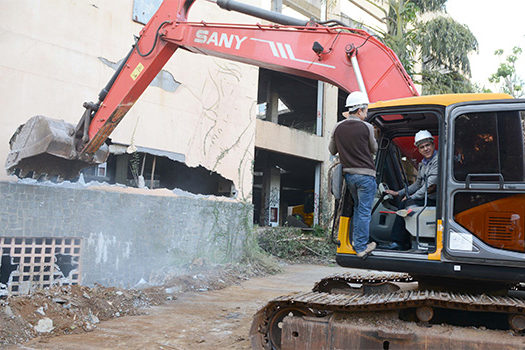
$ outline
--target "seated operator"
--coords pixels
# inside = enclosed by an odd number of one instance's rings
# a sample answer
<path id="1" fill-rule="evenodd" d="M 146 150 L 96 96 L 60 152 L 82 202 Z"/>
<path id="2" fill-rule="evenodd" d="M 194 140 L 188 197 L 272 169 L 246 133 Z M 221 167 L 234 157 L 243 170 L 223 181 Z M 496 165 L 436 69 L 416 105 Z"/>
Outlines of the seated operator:
<path id="1" fill-rule="evenodd" d="M 402 198 L 398 209 L 403 209 L 410 205 L 424 206 L 425 196 L 427 192 L 427 206 L 436 206 L 436 193 L 435 188 L 437 187 L 438 175 L 438 156 L 435 148 L 434 139 L 430 132 L 426 130 L 422 130 L 416 133 L 414 143 L 420 153 L 423 157 L 418 169 L 418 173 L 416 181 L 405 189 L 402 189 L 398 191 L 386 190 L 388 194 Z M 396 216 L 392 232 L 392 242 L 388 245 L 380 248 L 399 250 L 404 250 L 410 248 L 410 234 L 406 231 L 405 226 L 404 217 Z M 425 178 L 427 182 L 427 186 L 425 186 Z"/>

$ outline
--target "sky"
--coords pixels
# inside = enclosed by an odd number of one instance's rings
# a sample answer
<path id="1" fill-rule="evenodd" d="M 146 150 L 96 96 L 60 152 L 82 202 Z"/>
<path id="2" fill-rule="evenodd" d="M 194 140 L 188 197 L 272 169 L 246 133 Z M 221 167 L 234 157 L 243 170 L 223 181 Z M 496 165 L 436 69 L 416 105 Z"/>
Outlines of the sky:
<path id="1" fill-rule="evenodd" d="M 467 25 L 478 41 L 479 47 L 479 53 L 475 53 L 470 56 L 472 75 L 472 80 L 481 86 L 490 87 L 494 92 L 498 92 L 488 81 L 488 77 L 496 71 L 501 61 L 494 53 L 497 49 L 504 49 L 503 58 L 510 54 L 514 46 L 520 46 L 524 51 L 521 59 L 517 61 L 517 73 L 525 81 L 525 27 L 523 19 L 525 14 L 525 0 L 448 0 L 446 4 L 448 14 L 458 22 Z"/>

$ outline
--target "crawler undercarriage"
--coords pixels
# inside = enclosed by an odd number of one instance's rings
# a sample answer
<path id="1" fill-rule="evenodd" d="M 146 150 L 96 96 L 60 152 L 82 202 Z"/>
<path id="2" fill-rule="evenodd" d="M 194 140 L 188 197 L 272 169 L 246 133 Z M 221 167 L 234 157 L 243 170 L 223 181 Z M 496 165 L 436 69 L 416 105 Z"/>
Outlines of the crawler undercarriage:
<path id="1" fill-rule="evenodd" d="M 419 289 L 416 281 L 407 274 L 357 274 L 347 273 L 328 277 L 317 283 L 311 292 L 279 297 L 271 301 L 255 315 L 251 330 L 252 345 L 254 349 L 316 349 L 451 349 L 524 349 L 525 339 L 521 336 L 525 326 L 525 298 L 520 286 L 515 286 L 510 290 L 501 290 L 492 295 Z"/>

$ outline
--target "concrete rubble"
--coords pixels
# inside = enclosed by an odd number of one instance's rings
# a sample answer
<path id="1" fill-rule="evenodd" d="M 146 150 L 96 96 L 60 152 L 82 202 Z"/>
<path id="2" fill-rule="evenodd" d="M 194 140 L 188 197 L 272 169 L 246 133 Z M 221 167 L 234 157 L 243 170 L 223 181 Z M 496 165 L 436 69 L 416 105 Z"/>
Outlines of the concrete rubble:
<path id="1" fill-rule="evenodd" d="M 93 287 L 73 285 L 61 286 L 55 286 L 41 290 L 34 290 L 30 295 L 18 296 L 12 296 L 0 298 L 0 348 L 4 345 L 23 343 L 35 337 L 49 337 L 66 334 L 76 334 L 95 330 L 101 321 L 131 315 L 138 315 L 147 314 L 150 307 L 176 300 L 181 293 L 188 292 L 202 292 L 221 289 L 230 285 L 239 283 L 261 273 L 243 266 L 233 265 L 211 266 L 203 262 L 202 266 L 188 265 L 188 274 L 182 275 L 166 275 L 162 285 L 152 286 L 148 283 L 137 283 L 142 289 L 124 289 L 112 287 L 104 287 L 97 284 Z"/>
<path id="2" fill-rule="evenodd" d="M 161 289 L 151 289 L 146 291 L 130 290 L 119 290 L 115 288 L 102 287 L 98 285 L 92 288 L 81 286 L 73 286 L 57 286 L 36 291 L 28 296 L 18 296 L 10 297 L 0 300 L 0 345 L 24 342 L 36 336 L 70 334 L 94 330 L 100 322 L 111 318 L 144 313 L 144 308 L 162 303 L 167 298 Z"/>

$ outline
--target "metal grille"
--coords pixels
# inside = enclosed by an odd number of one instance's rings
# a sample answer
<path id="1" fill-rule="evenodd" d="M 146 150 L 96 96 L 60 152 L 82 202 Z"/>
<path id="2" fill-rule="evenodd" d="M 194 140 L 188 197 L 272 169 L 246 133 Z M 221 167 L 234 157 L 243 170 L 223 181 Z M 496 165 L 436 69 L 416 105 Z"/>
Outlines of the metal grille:
<path id="1" fill-rule="evenodd" d="M 512 222 L 510 219 L 512 213 L 508 213 L 488 212 L 486 218 L 486 227 L 488 227 L 488 237 L 489 241 L 495 241 L 499 242 L 504 241 L 512 242 L 513 238 L 512 226 Z"/>
<path id="2" fill-rule="evenodd" d="M 80 284 L 80 271 L 81 239 L 72 237 L 68 238 L 50 238 L 40 237 L 36 238 L 18 237 L 0 237 L 0 249 L 2 253 L 1 267 L 3 283 L 7 282 L 7 290 L 9 295 L 20 295 L 27 294 L 32 290 L 44 288 L 53 285 Z"/>

